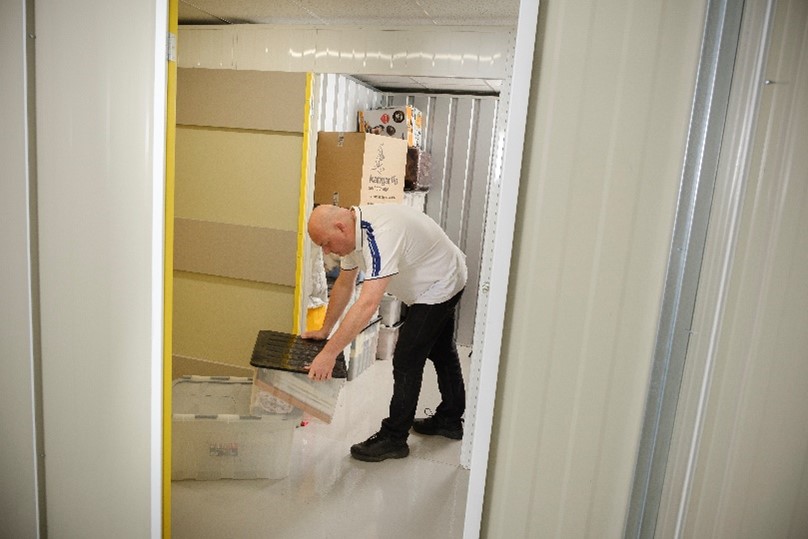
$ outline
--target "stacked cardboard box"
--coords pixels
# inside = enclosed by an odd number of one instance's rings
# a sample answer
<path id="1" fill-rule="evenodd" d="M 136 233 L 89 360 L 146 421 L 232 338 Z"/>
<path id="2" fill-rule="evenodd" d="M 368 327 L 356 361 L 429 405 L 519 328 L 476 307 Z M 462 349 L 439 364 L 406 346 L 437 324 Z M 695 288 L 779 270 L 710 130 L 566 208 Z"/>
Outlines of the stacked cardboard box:
<path id="1" fill-rule="evenodd" d="M 409 147 L 422 147 L 423 142 L 422 127 L 422 114 L 417 108 L 410 106 L 359 111 L 358 116 L 359 131 L 396 138 L 406 141 Z"/>

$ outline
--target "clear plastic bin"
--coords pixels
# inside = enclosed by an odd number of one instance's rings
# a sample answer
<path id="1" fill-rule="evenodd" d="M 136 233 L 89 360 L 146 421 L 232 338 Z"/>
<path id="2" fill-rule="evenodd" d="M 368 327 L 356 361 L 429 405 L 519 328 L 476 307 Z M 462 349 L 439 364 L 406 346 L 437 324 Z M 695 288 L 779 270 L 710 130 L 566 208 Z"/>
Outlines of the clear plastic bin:
<path id="1" fill-rule="evenodd" d="M 226 377 L 185 376 L 174 381 L 172 392 L 172 480 L 255 479 L 261 478 L 278 479 L 289 476 L 291 448 L 295 428 L 300 424 L 302 412 L 296 409 L 285 414 L 250 415 L 252 384 L 251 378 Z"/>
<path id="2" fill-rule="evenodd" d="M 351 344 L 348 365 L 347 380 L 352 381 L 368 368 L 375 362 L 379 336 L 380 318 L 376 318 L 361 332 L 357 336 Z"/>

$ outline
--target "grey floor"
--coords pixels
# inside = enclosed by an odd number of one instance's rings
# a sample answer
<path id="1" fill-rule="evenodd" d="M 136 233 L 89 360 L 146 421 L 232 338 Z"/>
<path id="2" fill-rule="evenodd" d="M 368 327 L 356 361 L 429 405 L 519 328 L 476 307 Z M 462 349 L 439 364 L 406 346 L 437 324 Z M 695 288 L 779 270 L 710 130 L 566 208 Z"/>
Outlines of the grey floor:
<path id="1" fill-rule="evenodd" d="M 254 538 L 265 537 L 289 539 L 328 538 L 394 539 L 398 538 L 449 539 L 462 536 L 469 472 L 460 466 L 461 442 L 412 434 L 409 439 L 410 457 L 375 463 L 358 462 L 349 456 L 350 445 L 363 440 L 378 430 L 381 419 L 386 415 L 392 380 L 390 361 L 376 361 L 373 365 L 342 388 L 332 424 L 325 424 L 314 420 L 295 431 L 291 454 L 291 475 L 279 480 L 172 481 L 172 537 L 176 539 L 193 538 Z M 424 408 L 435 408 L 440 400 L 432 364 L 427 362 L 419 407 L 419 417 Z M 468 349 L 461 352 L 465 375 L 468 371 Z"/>

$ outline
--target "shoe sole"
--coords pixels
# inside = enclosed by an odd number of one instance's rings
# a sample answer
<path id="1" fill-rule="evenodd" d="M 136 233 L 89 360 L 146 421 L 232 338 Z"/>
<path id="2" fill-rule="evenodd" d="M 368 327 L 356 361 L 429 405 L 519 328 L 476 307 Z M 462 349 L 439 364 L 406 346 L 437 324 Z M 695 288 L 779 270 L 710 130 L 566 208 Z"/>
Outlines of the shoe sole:
<path id="1" fill-rule="evenodd" d="M 352 449 L 351 452 L 351 456 L 355 459 L 367 462 L 380 462 L 389 459 L 398 459 L 407 457 L 409 454 L 409 448 L 405 446 L 405 448 L 395 451 L 379 455 L 368 455 L 356 452 Z"/>

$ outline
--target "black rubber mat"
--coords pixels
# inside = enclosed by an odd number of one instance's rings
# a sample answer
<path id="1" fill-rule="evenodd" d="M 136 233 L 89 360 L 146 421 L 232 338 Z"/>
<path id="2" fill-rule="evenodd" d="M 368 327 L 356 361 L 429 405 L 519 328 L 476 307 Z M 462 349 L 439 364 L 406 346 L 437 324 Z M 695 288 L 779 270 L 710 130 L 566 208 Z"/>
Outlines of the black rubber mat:
<path id="1" fill-rule="evenodd" d="M 305 367 L 312 362 L 328 341 L 305 340 L 296 335 L 268 330 L 261 330 L 258 334 L 250 362 L 252 366 L 257 367 L 301 373 L 309 373 Z M 343 352 L 338 355 L 332 374 L 332 378 L 347 378 L 347 368 Z"/>

